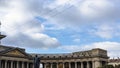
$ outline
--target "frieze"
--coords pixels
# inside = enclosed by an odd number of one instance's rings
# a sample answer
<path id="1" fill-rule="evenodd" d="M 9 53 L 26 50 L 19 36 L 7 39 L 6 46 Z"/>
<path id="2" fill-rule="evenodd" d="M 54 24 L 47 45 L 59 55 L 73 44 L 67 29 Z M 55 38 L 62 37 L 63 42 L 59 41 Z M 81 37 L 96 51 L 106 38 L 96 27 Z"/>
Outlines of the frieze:
<path id="1" fill-rule="evenodd" d="M 73 53 L 73 55 L 84 56 L 92 56 L 92 52 L 90 51 L 87 51 L 83 52 L 77 52 Z"/>
<path id="2" fill-rule="evenodd" d="M 12 51 L 11 51 L 5 54 L 5 55 L 18 56 L 25 57 L 25 55 L 19 51 L 18 50 L 14 50 Z"/>

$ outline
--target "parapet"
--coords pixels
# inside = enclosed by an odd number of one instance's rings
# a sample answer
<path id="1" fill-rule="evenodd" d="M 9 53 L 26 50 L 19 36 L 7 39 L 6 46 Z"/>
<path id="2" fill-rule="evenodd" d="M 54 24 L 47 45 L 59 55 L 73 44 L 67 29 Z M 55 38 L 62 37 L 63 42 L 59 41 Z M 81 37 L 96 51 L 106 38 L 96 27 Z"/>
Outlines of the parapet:
<path id="1" fill-rule="evenodd" d="M 42 58 L 45 59 L 53 59 L 66 58 L 84 58 L 89 57 L 87 58 L 91 57 L 89 58 L 96 57 L 108 58 L 107 53 L 107 51 L 99 48 L 95 48 L 95 49 L 84 51 L 75 52 L 71 53 L 59 54 L 37 54 L 38 56 L 39 57 L 42 59 Z M 32 54 L 32 56 L 36 55 L 36 54 Z"/>

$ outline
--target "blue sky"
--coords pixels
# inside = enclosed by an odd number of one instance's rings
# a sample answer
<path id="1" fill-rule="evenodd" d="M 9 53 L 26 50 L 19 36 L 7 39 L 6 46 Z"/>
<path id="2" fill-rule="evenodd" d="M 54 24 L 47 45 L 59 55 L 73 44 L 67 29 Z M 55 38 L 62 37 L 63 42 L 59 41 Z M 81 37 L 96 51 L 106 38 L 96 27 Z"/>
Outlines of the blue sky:
<path id="1" fill-rule="evenodd" d="M 120 48 L 120 22 L 119 17 L 120 19 L 120 4 L 119 6 L 120 1 L 118 0 L 28 0 L 0 0 L 0 19 L 2 23 L 2 33 L 8 36 L 6 38 L 2 40 L 3 45 L 25 48 L 27 52 L 32 53 L 68 53 L 78 51 L 87 50 L 95 48 L 101 48 L 107 50 L 110 57 L 116 57 L 120 56 L 120 52 L 119 54 Z"/>

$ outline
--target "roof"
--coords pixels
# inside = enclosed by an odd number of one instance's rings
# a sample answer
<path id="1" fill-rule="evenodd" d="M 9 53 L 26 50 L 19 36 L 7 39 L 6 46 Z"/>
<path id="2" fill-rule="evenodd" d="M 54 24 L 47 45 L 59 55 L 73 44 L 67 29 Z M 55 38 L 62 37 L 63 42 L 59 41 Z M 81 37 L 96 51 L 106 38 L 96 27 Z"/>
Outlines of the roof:
<path id="1" fill-rule="evenodd" d="M 25 49 L 20 48 L 16 47 L 6 46 L 0 45 L 0 55 L 3 56 L 15 57 L 26 58 L 32 58 L 32 56 L 25 52 Z"/>
<path id="2" fill-rule="evenodd" d="M 3 51 L 10 49 L 17 48 L 23 51 L 25 51 L 25 49 L 17 47 L 8 46 L 2 45 L 0 45 L 0 52 Z"/>
<path id="3" fill-rule="evenodd" d="M 120 62 L 120 58 L 116 59 L 109 59 L 109 63 L 118 62 Z"/>

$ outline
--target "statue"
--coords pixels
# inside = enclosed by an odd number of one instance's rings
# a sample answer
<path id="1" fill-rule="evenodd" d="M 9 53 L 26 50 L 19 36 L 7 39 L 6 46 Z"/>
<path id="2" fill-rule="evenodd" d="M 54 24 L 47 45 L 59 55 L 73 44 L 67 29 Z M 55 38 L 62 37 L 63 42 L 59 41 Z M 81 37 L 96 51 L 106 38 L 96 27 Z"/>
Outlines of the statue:
<path id="1" fill-rule="evenodd" d="M 40 64 L 40 58 L 36 55 L 34 58 L 34 68 L 39 68 Z"/>

